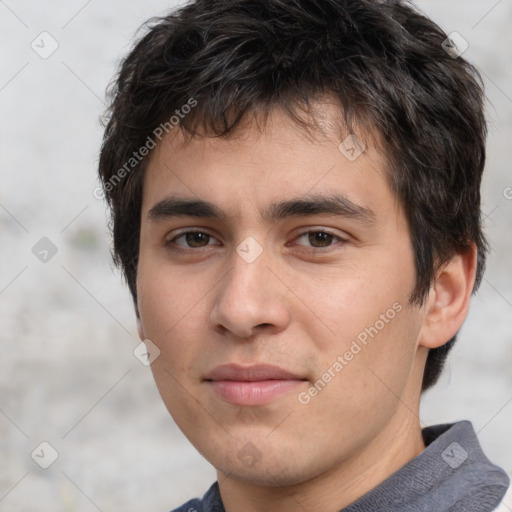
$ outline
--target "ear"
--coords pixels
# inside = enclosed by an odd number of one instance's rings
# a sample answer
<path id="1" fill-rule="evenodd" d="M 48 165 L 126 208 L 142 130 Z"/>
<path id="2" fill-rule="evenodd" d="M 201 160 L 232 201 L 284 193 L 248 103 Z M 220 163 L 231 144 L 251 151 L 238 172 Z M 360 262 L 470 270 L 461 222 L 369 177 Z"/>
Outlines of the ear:
<path id="1" fill-rule="evenodd" d="M 477 253 L 476 245 L 472 245 L 470 249 L 463 253 L 457 253 L 445 264 L 441 267 L 431 288 L 425 306 L 425 318 L 419 340 L 419 345 L 429 349 L 441 347 L 458 332 L 467 316 L 476 275 Z"/>
<path id="2" fill-rule="evenodd" d="M 141 341 L 143 341 L 147 338 L 145 337 L 143 328 L 137 304 L 135 304 L 136 321 L 137 325 L 137 329 L 138 335 Z"/>

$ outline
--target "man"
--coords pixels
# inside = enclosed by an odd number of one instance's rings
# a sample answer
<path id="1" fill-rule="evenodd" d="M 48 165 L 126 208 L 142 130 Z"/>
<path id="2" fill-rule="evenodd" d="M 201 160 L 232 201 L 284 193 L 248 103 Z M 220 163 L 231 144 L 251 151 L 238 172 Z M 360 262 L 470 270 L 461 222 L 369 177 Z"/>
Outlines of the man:
<path id="1" fill-rule="evenodd" d="M 177 511 L 281 511 L 490 511 L 502 506 L 510 478 L 484 456 L 470 422 L 421 428 L 419 417 L 420 395 L 436 381 L 468 311 L 471 294 L 478 286 L 485 266 L 486 242 L 481 229 L 480 184 L 485 157 L 485 124 L 481 83 L 477 71 L 460 56 L 440 28 L 404 2 L 356 0 L 196 0 L 164 18 L 151 20 L 148 31 L 123 62 L 111 95 L 112 101 L 100 159 L 100 176 L 111 208 L 115 261 L 123 268 L 136 308 L 140 338 L 146 343 L 157 387 L 172 417 L 197 450 L 216 468 L 218 479 L 201 500 L 191 500 Z"/>

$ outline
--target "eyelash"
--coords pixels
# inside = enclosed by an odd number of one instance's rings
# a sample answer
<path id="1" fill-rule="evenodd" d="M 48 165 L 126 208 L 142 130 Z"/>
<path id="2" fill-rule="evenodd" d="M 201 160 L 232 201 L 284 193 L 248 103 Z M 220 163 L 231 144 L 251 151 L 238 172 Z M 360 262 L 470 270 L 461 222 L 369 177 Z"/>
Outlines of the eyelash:
<path id="1" fill-rule="evenodd" d="M 180 233 L 171 239 L 165 242 L 165 246 L 170 250 L 174 252 L 189 253 L 193 251 L 196 252 L 200 251 L 206 248 L 210 245 L 216 245 L 214 244 L 208 244 L 204 246 L 196 248 L 189 247 L 187 248 L 183 248 L 175 244 L 176 240 L 186 236 L 187 234 L 198 233 L 204 234 L 212 238 L 216 238 L 208 232 L 198 229 L 190 229 Z M 329 235 L 336 239 L 343 244 L 349 241 L 348 240 L 327 229 L 311 228 L 299 234 L 295 239 L 296 240 L 308 235 L 311 233 L 320 233 Z M 302 252 L 316 253 L 317 251 L 325 252 L 335 246 L 337 244 L 334 243 L 324 247 L 312 247 L 300 246 Z"/>

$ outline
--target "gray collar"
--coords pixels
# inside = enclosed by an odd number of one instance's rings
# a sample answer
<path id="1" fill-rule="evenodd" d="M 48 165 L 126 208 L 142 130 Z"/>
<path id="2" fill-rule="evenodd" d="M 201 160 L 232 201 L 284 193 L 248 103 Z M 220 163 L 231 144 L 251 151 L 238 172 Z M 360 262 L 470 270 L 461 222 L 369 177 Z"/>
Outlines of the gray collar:
<path id="1" fill-rule="evenodd" d="M 422 431 L 426 449 L 420 454 L 375 488 L 341 511 L 342 512 L 468 512 L 489 512 L 494 510 L 500 503 L 509 485 L 509 478 L 503 470 L 490 462 L 483 452 L 471 422 L 462 421 L 452 424 L 447 424 L 428 427 Z"/>

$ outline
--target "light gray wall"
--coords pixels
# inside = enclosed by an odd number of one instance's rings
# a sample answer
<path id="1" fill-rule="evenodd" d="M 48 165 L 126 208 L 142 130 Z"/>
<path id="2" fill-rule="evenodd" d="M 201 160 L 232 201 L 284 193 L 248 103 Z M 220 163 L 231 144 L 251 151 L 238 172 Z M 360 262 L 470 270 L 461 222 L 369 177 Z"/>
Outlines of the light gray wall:
<path id="1" fill-rule="evenodd" d="M 93 196 L 101 130 L 98 120 L 103 108 L 104 90 L 121 56 L 127 52 L 134 33 L 142 21 L 173 6 L 173 2 L 158 0 L 62 1 L 8 0 L 0 3 L 0 403 L 0 510 L 21 511 L 167 510 L 204 491 L 215 478 L 213 469 L 199 456 L 173 424 L 159 398 L 149 370 L 133 358 L 132 351 L 138 342 L 129 294 L 110 264 L 105 205 Z M 421 417 L 424 425 L 468 418 L 474 423 L 488 456 L 512 474 L 512 262 L 512 178 L 510 158 L 512 135 L 512 9 L 511 1 L 425 0 L 417 4 L 448 32 L 457 31 L 470 43 L 466 55 L 480 67 L 486 80 L 490 126 L 488 163 L 483 192 L 486 227 L 493 248 L 487 273 L 441 383 L 425 396 Z M 29 456 L 41 441 L 48 441 L 60 456 L 48 470 L 40 469 Z M 41 246 L 37 252 L 49 250 L 47 263 L 39 261 L 31 250 L 42 237 L 48 237 L 58 252 L 50 259 L 52 246 Z M 42 31 L 49 32 L 59 48 L 45 60 L 31 48 L 32 40 L 40 53 L 49 52 L 53 43 Z M 49 448 L 41 447 L 35 453 L 49 458 Z"/>

